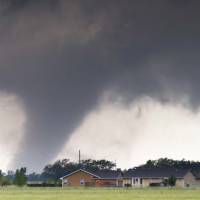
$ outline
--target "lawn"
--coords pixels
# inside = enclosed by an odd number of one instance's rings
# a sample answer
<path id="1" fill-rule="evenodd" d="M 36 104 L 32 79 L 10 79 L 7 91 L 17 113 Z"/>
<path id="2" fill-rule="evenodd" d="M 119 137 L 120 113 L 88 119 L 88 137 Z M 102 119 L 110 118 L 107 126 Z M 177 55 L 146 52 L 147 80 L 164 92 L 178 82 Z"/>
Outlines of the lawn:
<path id="1" fill-rule="evenodd" d="M 34 188 L 33 189 L 29 188 L 0 188 L 0 200 L 191 200 L 200 199 L 200 190 L 190 189 L 99 189 L 95 188 L 91 189 L 68 189 L 42 188 L 38 189 Z"/>

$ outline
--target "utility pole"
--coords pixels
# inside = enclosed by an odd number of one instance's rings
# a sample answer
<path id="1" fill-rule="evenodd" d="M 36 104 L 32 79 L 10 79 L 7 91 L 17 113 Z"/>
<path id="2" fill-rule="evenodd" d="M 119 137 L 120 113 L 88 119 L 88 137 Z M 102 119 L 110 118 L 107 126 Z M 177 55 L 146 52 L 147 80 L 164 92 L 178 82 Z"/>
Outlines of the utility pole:
<path id="1" fill-rule="evenodd" d="M 81 153 L 79 149 L 79 164 L 81 164 Z"/>
<path id="2" fill-rule="evenodd" d="M 114 164 L 115 162 L 115 170 L 117 170 L 117 163 L 116 158 Z"/>

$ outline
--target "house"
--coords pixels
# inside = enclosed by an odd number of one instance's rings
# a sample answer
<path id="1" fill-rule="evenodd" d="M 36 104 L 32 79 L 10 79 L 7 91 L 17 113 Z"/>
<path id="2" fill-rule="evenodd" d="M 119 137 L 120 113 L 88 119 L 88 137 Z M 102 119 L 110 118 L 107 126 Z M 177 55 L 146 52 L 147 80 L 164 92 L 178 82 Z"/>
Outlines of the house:
<path id="1" fill-rule="evenodd" d="M 26 184 L 28 187 L 44 187 L 44 183 L 46 182 L 42 181 L 30 181 L 28 180 Z"/>
<path id="2" fill-rule="evenodd" d="M 62 187 L 73 186 L 73 187 L 84 186 L 104 187 L 115 187 L 122 186 L 123 182 L 122 174 L 121 171 L 109 170 L 98 170 L 90 171 L 82 169 L 80 169 L 78 170 L 73 172 L 69 174 L 68 174 L 61 178 L 62 182 Z"/>
<path id="3" fill-rule="evenodd" d="M 141 187 L 156 186 L 163 186 L 170 176 L 175 176 L 177 180 L 176 181 L 176 187 L 187 187 L 198 184 L 198 180 L 197 179 L 190 170 L 184 169 L 166 168 L 145 168 L 147 169 L 141 168 L 135 168 L 137 169 L 129 170 L 124 173 L 123 182 L 123 186 Z"/>

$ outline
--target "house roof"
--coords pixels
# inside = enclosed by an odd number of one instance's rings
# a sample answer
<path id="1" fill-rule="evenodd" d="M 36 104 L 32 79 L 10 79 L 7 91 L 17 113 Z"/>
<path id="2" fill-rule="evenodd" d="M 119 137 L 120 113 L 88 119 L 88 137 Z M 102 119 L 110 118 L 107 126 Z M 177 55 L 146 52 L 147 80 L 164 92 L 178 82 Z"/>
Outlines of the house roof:
<path id="1" fill-rule="evenodd" d="M 109 170 L 101 170 L 93 172 L 95 175 L 101 179 L 117 179 L 121 177 L 121 171 Z"/>
<path id="2" fill-rule="evenodd" d="M 200 179 L 200 175 L 198 175 L 197 174 L 196 179 Z"/>
<path id="3" fill-rule="evenodd" d="M 198 172 L 193 172 L 193 173 L 197 179 L 200 179 L 200 173 Z"/>
<path id="4" fill-rule="evenodd" d="M 89 174 L 94 177 L 99 178 L 101 178 L 96 175 L 90 172 L 83 169 L 79 169 L 75 171 L 74 171 L 71 173 L 67 174 L 59 179 L 62 179 L 68 177 L 80 171 L 84 172 L 85 173 Z"/>
<path id="5" fill-rule="evenodd" d="M 60 178 L 61 179 L 68 177 L 80 171 L 81 171 L 88 174 L 93 175 L 91 176 L 95 179 L 117 179 L 121 177 L 121 173 L 120 171 L 110 170 L 89 170 L 79 169 Z"/>
<path id="6" fill-rule="evenodd" d="M 172 176 L 172 175 L 176 177 L 177 178 L 184 178 L 184 177 L 188 171 L 191 171 L 187 169 L 183 169 L 167 168 L 145 168 L 147 169 L 141 168 L 135 168 L 137 169 L 129 170 L 124 173 L 124 178 L 130 178 L 134 177 L 143 178 L 163 178 Z"/>

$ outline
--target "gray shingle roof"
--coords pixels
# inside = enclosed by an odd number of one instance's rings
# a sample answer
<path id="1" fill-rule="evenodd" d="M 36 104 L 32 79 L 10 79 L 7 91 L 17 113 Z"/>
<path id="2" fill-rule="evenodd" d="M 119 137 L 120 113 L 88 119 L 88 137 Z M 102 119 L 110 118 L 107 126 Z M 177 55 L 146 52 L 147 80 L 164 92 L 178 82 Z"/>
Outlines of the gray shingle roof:
<path id="1" fill-rule="evenodd" d="M 197 179 L 200 179 L 200 173 L 198 172 L 194 173 L 196 172 L 193 173 Z"/>
<path id="2" fill-rule="evenodd" d="M 154 178 L 169 177 L 173 175 L 174 176 L 177 178 L 183 178 L 189 170 L 188 169 L 184 169 L 166 168 L 145 168 L 147 169 L 141 168 L 135 168 L 137 169 L 129 170 L 124 173 L 124 178 L 138 177 L 145 178 Z"/>
<path id="3" fill-rule="evenodd" d="M 101 178 L 102 179 L 119 179 L 117 178 L 121 177 L 121 172 L 120 171 L 110 170 L 99 170 L 101 171 L 96 171 L 90 172 Z"/>
<path id="4" fill-rule="evenodd" d="M 93 175 L 91 176 L 95 179 L 117 179 L 122 177 L 122 175 L 121 171 L 109 170 L 88 170 L 80 169 L 78 170 L 77 170 L 62 177 L 60 178 L 62 179 L 69 176 L 73 175 L 73 174 L 78 172 L 81 171 L 82 171 L 91 175 Z"/>

